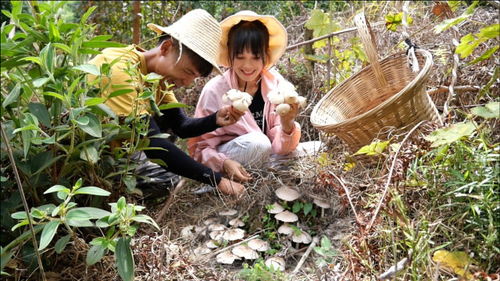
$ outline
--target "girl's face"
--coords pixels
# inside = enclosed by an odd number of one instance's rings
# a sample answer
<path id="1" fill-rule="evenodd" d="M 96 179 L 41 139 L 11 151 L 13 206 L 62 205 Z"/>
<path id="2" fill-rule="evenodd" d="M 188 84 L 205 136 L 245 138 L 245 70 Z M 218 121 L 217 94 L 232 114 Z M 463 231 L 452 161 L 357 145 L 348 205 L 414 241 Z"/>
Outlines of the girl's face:
<path id="1" fill-rule="evenodd" d="M 234 59 L 232 67 L 238 78 L 239 82 L 256 82 L 260 77 L 260 75 L 264 67 L 263 63 L 262 58 L 255 55 L 246 48 L 241 54 L 237 54 Z"/>

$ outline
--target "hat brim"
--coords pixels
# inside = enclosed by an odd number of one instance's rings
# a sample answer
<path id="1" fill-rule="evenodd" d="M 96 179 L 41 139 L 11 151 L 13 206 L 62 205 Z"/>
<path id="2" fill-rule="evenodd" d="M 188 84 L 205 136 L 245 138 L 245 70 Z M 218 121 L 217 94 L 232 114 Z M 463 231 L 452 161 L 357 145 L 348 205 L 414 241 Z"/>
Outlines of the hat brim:
<path id="1" fill-rule="evenodd" d="M 177 36 L 177 32 L 172 32 L 169 27 L 164 27 L 153 23 L 148 23 L 147 27 L 155 32 L 159 35 L 160 35 L 164 33 L 169 34 L 169 35 L 177 40 L 207 61 L 212 65 L 219 74 L 223 74 L 217 62 L 215 61 L 203 52 L 198 51 L 198 46 L 196 46 L 192 45 L 189 41 L 183 40 Z"/>
<path id="2" fill-rule="evenodd" d="M 240 14 L 238 13 L 228 17 L 221 22 L 222 34 L 220 45 L 219 47 L 218 64 L 226 67 L 230 67 L 229 53 L 227 45 L 229 32 L 232 27 L 242 21 L 252 21 L 259 20 L 265 25 L 269 33 L 269 60 L 266 64 L 265 68 L 269 68 L 275 64 L 283 54 L 286 48 L 288 36 L 286 30 L 283 26 L 274 16 L 266 15 L 262 15 Z"/>

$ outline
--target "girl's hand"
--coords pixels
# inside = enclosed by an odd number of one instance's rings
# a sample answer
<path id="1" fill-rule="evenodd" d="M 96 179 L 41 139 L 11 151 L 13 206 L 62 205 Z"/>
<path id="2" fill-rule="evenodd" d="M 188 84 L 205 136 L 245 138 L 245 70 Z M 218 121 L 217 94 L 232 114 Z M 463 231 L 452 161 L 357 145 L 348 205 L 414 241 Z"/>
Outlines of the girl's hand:
<path id="1" fill-rule="evenodd" d="M 242 195 L 245 190 L 245 188 L 243 185 L 236 182 L 230 180 L 226 178 L 222 178 L 220 182 L 217 187 L 222 193 L 229 195 L 239 196 Z"/>
<path id="2" fill-rule="evenodd" d="M 223 169 L 226 174 L 230 179 L 234 179 L 240 182 L 246 182 L 250 180 L 251 180 L 251 176 L 244 168 L 239 162 L 230 159 L 226 159 L 223 163 Z"/>
<path id="3" fill-rule="evenodd" d="M 295 119 L 297 116 L 299 111 L 299 107 L 298 103 L 293 103 L 295 104 L 290 104 L 290 110 L 285 114 L 281 116 L 280 117 L 282 130 L 286 133 L 289 134 L 292 132 L 295 127 Z"/>
<path id="4" fill-rule="evenodd" d="M 241 112 L 233 108 L 233 107 L 229 105 L 223 107 L 219 110 L 217 111 L 216 116 L 216 121 L 217 125 L 222 126 L 226 126 L 231 125 L 235 123 L 243 116 L 245 112 Z"/>

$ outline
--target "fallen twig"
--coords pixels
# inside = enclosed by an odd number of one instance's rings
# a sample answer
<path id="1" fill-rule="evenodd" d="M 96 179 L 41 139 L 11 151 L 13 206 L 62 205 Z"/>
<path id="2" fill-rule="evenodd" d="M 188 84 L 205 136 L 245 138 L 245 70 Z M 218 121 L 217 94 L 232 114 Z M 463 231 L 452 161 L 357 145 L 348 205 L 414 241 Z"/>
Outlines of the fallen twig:
<path id="1" fill-rule="evenodd" d="M 311 243 L 304 254 L 299 261 L 292 273 L 293 274 L 297 273 L 300 269 L 307 258 L 312 250 L 315 246 L 318 243 L 319 239 L 317 236 L 313 237 L 313 238 Z"/>
<path id="2" fill-rule="evenodd" d="M 185 179 L 181 179 L 172 192 L 169 197 L 165 204 L 159 213 L 156 220 L 158 222 L 160 222 L 163 218 L 166 213 L 170 207 L 172 203 L 172 202 L 176 195 L 182 188 L 185 182 Z"/>
<path id="3" fill-rule="evenodd" d="M 455 92 L 476 92 L 480 90 L 480 87 L 478 86 L 458 86 L 454 87 L 454 89 Z M 434 88 L 428 91 L 427 90 L 427 94 L 431 95 L 449 92 L 449 86 L 439 86 L 441 87 Z"/>
<path id="4" fill-rule="evenodd" d="M 372 218 L 365 231 L 369 231 L 375 220 L 383 202 L 388 190 L 391 180 L 394 169 L 398 155 L 405 142 L 409 137 L 419 126 L 425 122 L 425 120 L 424 120 L 422 121 L 421 121 L 417 124 L 407 133 L 405 137 L 400 144 L 394 156 L 389 172 L 388 176 L 387 181 L 384 187 L 384 191 L 380 200 L 379 201 L 376 209 L 372 216 Z"/>
<path id="5" fill-rule="evenodd" d="M 390 279 L 396 275 L 396 273 L 403 269 L 408 260 L 408 258 L 403 258 L 403 259 L 396 263 L 396 265 L 391 266 L 387 271 L 381 274 L 378 278 L 379 280 L 383 280 Z"/>
<path id="6" fill-rule="evenodd" d="M 356 211 L 351 199 L 349 190 L 347 188 L 343 182 L 343 180 L 338 177 L 332 172 L 330 171 L 329 173 L 337 179 L 337 181 L 339 181 L 345 192 L 348 199 L 350 205 L 352 209 L 356 219 L 356 221 L 359 225 L 359 218 Z"/>

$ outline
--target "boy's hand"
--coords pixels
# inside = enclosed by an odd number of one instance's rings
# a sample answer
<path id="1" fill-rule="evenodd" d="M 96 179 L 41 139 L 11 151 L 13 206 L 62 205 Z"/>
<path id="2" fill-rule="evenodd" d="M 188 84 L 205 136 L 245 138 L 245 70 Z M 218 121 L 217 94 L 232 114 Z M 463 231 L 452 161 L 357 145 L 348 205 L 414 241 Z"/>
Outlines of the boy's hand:
<path id="1" fill-rule="evenodd" d="M 229 195 L 239 196 L 242 195 L 245 190 L 245 188 L 243 185 L 236 182 L 230 180 L 226 178 L 222 178 L 220 182 L 217 187 L 222 193 Z"/>
<path id="2" fill-rule="evenodd" d="M 216 121 L 217 125 L 222 126 L 226 126 L 231 125 L 237 122 L 245 113 L 237 110 L 233 107 L 229 105 L 223 107 L 219 110 L 217 111 L 216 116 Z"/>
<path id="3" fill-rule="evenodd" d="M 229 178 L 234 179 L 241 182 L 246 182 L 250 180 L 251 176 L 244 168 L 239 162 L 230 159 L 226 159 L 223 163 L 223 167 L 224 171 Z"/>

